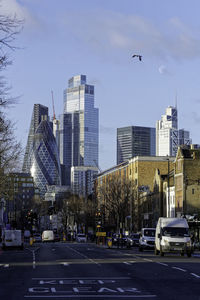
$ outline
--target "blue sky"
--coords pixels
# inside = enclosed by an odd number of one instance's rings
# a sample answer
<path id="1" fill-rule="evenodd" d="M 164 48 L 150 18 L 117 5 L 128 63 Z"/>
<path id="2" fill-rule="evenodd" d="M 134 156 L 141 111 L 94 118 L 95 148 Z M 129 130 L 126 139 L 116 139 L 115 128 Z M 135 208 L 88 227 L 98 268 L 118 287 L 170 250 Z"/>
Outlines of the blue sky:
<path id="1" fill-rule="evenodd" d="M 1 0 L 0 13 L 15 14 L 25 20 L 23 31 L 18 35 L 15 44 L 21 48 L 10 53 L 13 63 L 4 74 L 9 84 L 12 88 L 12 96 L 20 96 L 19 103 L 9 111 L 8 115 L 16 124 L 16 136 L 25 148 L 34 103 L 40 103 L 48 106 L 52 116 L 52 109 L 51 90 L 54 91 L 56 116 L 63 112 L 63 91 L 67 86 L 68 78 L 78 74 L 83 74 L 87 76 L 88 84 L 95 84 L 95 106 L 99 108 L 100 114 L 100 127 L 99 166 L 104 170 L 116 164 L 116 132 L 117 128 L 131 125 L 155 127 L 156 120 L 160 119 L 167 106 L 175 104 L 175 99 L 177 95 L 179 127 L 190 131 L 193 143 L 200 143 L 199 129 L 200 123 L 200 22 L 199 14 L 200 4 L 198 0 L 171 0 L 165 1 L 153 0 L 20 0 Z M 131 58 L 133 53 L 139 53 L 144 57 L 142 62 Z"/>

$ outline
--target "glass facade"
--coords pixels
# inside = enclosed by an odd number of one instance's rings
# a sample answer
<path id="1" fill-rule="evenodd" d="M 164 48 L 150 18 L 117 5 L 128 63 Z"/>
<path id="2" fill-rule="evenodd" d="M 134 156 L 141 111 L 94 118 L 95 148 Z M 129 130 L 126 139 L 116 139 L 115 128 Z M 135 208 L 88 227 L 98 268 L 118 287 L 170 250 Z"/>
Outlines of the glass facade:
<path id="1" fill-rule="evenodd" d="M 44 195 L 47 189 L 47 185 L 61 185 L 61 171 L 60 166 L 59 155 L 57 146 L 56 141 L 51 128 L 49 121 L 43 120 L 39 125 L 35 133 L 34 138 L 34 143 L 30 157 L 31 163 L 30 172 L 34 179 L 35 184 L 39 189 L 41 194 Z"/>
<path id="2" fill-rule="evenodd" d="M 59 154 L 55 138 L 53 134 L 53 129 L 52 124 L 49 120 L 48 113 L 48 108 L 40 104 L 35 104 L 32 115 L 31 122 L 23 165 L 23 172 L 31 173 L 32 177 L 33 175 L 35 185 L 39 188 L 41 195 L 44 195 L 46 191 L 46 185 L 61 184 L 61 174 L 60 167 Z"/>
<path id="3" fill-rule="evenodd" d="M 34 104 L 34 107 L 32 115 L 30 127 L 28 137 L 25 153 L 24 158 L 23 166 L 22 171 L 25 172 L 29 173 L 30 171 L 30 154 L 32 151 L 34 136 L 36 130 L 42 119 L 42 117 L 47 116 L 48 116 L 48 107 L 44 106 L 40 104 Z"/>
<path id="4" fill-rule="evenodd" d="M 128 160 L 135 156 L 154 156 L 155 154 L 155 128 L 144 127 L 136 126 L 128 126 L 130 127 L 118 128 L 117 131 L 117 164 L 119 164 Z"/>
<path id="5" fill-rule="evenodd" d="M 61 163 L 65 165 L 67 169 L 73 166 L 96 166 L 98 163 L 99 125 L 99 113 L 98 109 L 94 107 L 94 86 L 86 84 L 86 75 L 77 75 L 68 80 L 68 88 L 64 92 L 64 113 L 60 119 L 60 157 Z M 71 172 L 65 171 L 69 174 Z"/>

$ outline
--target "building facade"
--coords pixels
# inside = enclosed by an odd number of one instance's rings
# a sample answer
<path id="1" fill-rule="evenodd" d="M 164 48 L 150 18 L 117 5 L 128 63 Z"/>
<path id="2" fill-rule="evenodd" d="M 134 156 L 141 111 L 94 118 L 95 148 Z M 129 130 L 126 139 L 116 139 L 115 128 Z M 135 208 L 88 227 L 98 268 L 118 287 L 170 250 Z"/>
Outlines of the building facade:
<path id="1" fill-rule="evenodd" d="M 34 106 L 28 138 L 26 150 L 24 158 L 23 170 L 31 174 L 34 179 L 35 184 L 39 190 L 42 197 L 43 197 L 47 189 L 47 185 L 61 185 L 61 170 L 60 165 L 59 154 L 57 145 L 56 140 L 53 133 L 53 124 L 49 120 L 48 112 L 48 108 L 44 106 L 39 104 L 35 104 Z"/>
<path id="2" fill-rule="evenodd" d="M 155 156 L 156 134 L 155 128 L 136 126 L 131 126 L 127 127 L 119 128 L 117 130 L 117 164 L 119 164 L 132 158 L 132 157 L 139 156 Z"/>
<path id="3" fill-rule="evenodd" d="M 64 92 L 64 112 L 60 117 L 60 144 L 59 148 L 60 154 L 60 159 L 62 166 L 62 182 L 67 185 L 74 185 L 73 178 L 70 177 L 74 174 L 71 170 L 72 167 L 84 167 L 91 168 L 91 172 L 93 173 L 94 166 L 97 169 L 96 165 L 98 165 L 99 157 L 99 109 L 94 107 L 94 86 L 87 84 L 85 75 L 77 75 L 68 80 L 68 88 Z M 82 173 L 80 169 L 80 177 Z"/>
<path id="4" fill-rule="evenodd" d="M 159 156 L 176 156 L 178 146 L 183 145 L 190 145 L 192 142 L 189 131 L 187 131 L 183 129 L 178 129 L 178 112 L 176 107 L 170 106 L 166 109 L 165 115 L 162 115 L 161 120 L 157 121 L 156 124 L 156 155 Z"/>

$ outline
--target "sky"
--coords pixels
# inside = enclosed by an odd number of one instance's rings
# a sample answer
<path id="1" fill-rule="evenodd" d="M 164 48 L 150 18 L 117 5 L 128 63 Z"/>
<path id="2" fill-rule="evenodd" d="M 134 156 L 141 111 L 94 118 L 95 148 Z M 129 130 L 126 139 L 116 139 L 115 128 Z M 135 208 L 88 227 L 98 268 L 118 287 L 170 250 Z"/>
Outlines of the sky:
<path id="1" fill-rule="evenodd" d="M 38 103 L 48 106 L 51 117 L 53 115 L 51 90 L 54 94 L 55 111 L 57 118 L 63 111 L 63 92 L 67 87 L 69 78 L 79 74 L 87 75 L 87 83 L 95 85 L 95 107 L 99 108 L 100 123 L 99 154 L 99 166 L 103 170 L 116 165 L 116 140 L 117 128 L 128 126 L 140 126 L 155 127 L 156 121 L 161 119 L 167 106 L 174 106 L 177 100 L 179 128 L 189 129 L 193 144 L 200 144 L 199 130 L 200 126 L 200 77 L 198 73 L 200 69 L 200 20 L 199 16 L 200 0 L 171 0 L 165 1 L 153 0 L 25 0 L 0 0 L 0 14 L 16 15 L 19 19 L 24 19 L 23 29 L 14 42 L 17 49 L 8 53 L 13 62 L 7 69 L 4 74 L 11 89 L 11 95 L 19 98 L 18 104 L 11 108 L 7 116 L 15 122 L 16 136 L 25 149 L 34 104 Z M 142 55 L 142 61 L 132 57 L 133 53 Z"/>

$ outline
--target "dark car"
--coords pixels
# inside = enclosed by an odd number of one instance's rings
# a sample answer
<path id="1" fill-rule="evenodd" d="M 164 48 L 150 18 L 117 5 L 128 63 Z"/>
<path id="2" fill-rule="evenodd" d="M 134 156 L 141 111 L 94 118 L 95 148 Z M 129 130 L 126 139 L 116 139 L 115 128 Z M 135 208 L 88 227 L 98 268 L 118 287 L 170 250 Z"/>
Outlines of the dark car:
<path id="1" fill-rule="evenodd" d="M 55 242 L 59 242 L 60 241 L 60 237 L 59 234 L 55 233 L 54 236 L 54 240 Z"/>
<path id="2" fill-rule="evenodd" d="M 134 247 L 139 245 L 140 234 L 136 233 L 134 233 L 127 237 L 127 247 Z"/>

